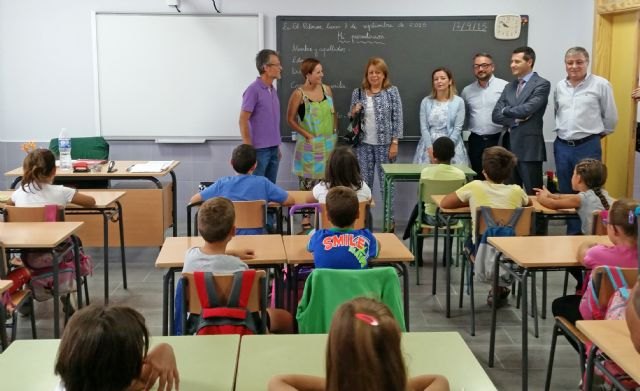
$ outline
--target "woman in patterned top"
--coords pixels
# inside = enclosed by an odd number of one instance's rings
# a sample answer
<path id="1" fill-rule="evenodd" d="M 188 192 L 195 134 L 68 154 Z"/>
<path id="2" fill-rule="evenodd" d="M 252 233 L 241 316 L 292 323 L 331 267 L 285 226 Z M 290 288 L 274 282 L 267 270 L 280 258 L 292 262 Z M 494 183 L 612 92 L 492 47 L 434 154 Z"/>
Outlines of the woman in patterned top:
<path id="1" fill-rule="evenodd" d="M 454 141 L 455 147 L 455 154 L 450 164 L 460 164 L 469 165 L 468 156 L 463 144 L 462 131 L 465 115 L 465 108 L 464 101 L 458 96 L 452 72 L 448 68 L 438 67 L 432 73 L 432 88 L 431 95 L 423 99 L 420 108 L 420 117 L 421 137 L 414 158 L 414 163 L 431 163 L 429 151 L 432 147 L 433 141 L 440 137 L 447 137 Z"/>
<path id="2" fill-rule="evenodd" d="M 311 190 L 324 176 L 326 163 L 336 143 L 336 137 L 335 132 L 337 121 L 334 108 L 331 88 L 322 83 L 323 73 L 323 67 L 318 59 L 308 58 L 301 63 L 300 70 L 305 81 L 303 85 L 293 91 L 288 104 L 287 121 L 289 125 L 299 136 L 296 143 L 293 161 L 293 174 L 299 177 L 299 190 Z M 311 227 L 308 215 L 304 215 L 302 223 L 303 232 Z"/>
<path id="3" fill-rule="evenodd" d="M 350 116 L 352 117 L 364 109 L 364 121 L 363 126 L 364 136 L 359 146 L 355 150 L 362 172 L 363 179 L 369 187 L 373 189 L 374 173 L 377 171 L 381 189 L 384 175 L 380 164 L 393 163 L 398 155 L 398 140 L 403 134 L 403 119 L 402 104 L 398 88 L 392 85 L 388 76 L 389 71 L 387 65 L 381 57 L 371 57 L 366 65 L 363 80 L 360 88 L 355 89 L 352 94 Z M 393 184 L 390 190 L 392 205 L 394 192 Z M 391 208 L 391 216 L 393 219 L 393 208 Z"/>

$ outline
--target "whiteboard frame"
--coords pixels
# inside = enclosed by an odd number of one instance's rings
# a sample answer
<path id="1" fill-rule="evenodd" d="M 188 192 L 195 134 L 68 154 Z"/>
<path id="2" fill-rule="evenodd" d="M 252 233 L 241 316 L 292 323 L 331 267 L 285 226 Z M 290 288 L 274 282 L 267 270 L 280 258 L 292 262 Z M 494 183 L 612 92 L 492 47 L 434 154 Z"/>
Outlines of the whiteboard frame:
<path id="1" fill-rule="evenodd" d="M 264 49 L 264 17 L 262 13 L 251 13 L 243 14 L 237 13 L 216 15 L 218 14 L 196 13 L 182 13 L 178 15 L 173 13 L 151 12 L 127 12 L 91 11 L 92 36 L 94 95 L 94 112 L 96 136 L 102 136 L 101 122 L 100 97 L 100 89 L 98 54 L 98 27 L 97 18 L 101 15 L 153 16 L 176 16 L 217 17 L 256 17 L 258 24 L 258 46 L 259 50 Z M 177 137 L 173 138 L 164 136 L 103 136 L 106 140 L 155 140 L 155 142 L 168 143 L 172 142 L 177 143 L 201 143 L 205 140 L 236 140 L 241 139 L 240 135 L 236 136 L 218 136 L 210 138 L 204 138 L 200 136 L 188 137 Z"/>

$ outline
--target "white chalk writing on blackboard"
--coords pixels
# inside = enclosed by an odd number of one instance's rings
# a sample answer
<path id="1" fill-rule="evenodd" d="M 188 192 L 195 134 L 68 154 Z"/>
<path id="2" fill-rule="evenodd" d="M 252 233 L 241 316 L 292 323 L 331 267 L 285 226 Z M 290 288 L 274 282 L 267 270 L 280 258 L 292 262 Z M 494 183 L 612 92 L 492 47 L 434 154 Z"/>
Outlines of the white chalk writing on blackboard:
<path id="1" fill-rule="evenodd" d="M 488 32 L 488 26 L 486 22 L 470 21 L 457 21 L 453 23 L 452 31 L 457 32 Z"/>
<path id="2" fill-rule="evenodd" d="M 347 38 L 343 32 L 338 32 L 337 35 L 338 39 L 338 43 L 351 44 L 375 44 L 384 45 L 385 36 L 383 34 L 379 34 L 373 35 L 368 32 L 364 34 L 352 34 Z"/>
<path id="3" fill-rule="evenodd" d="M 362 26 L 365 30 L 370 31 L 373 29 L 378 29 L 393 28 L 394 26 L 390 23 L 389 23 L 385 21 L 383 22 L 371 22 L 363 24 Z"/>
<path id="4" fill-rule="evenodd" d="M 322 30 L 323 28 L 323 26 L 319 24 L 308 23 L 304 22 L 306 23 L 302 23 L 302 25 L 303 29 L 308 30 Z"/>

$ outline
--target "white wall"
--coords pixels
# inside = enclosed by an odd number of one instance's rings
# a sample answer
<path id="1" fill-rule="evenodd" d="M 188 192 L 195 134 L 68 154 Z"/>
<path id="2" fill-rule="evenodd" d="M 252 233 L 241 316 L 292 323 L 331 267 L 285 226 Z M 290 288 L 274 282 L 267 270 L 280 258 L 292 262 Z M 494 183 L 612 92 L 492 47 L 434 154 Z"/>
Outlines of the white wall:
<path id="1" fill-rule="evenodd" d="M 46 140 L 57 135 L 61 127 L 67 127 L 73 136 L 95 135 L 94 94 L 91 11 L 150 12 L 172 12 L 163 0 L 71 0 L 64 2 L 45 0 L 0 0 L 0 141 Z M 554 84 L 564 76 L 563 53 L 569 47 L 579 45 L 590 49 L 592 45 L 593 0 L 483 0 L 396 0 L 392 2 L 375 0 L 327 0 L 315 2 L 296 0 L 216 0 L 224 13 L 263 13 L 265 17 L 265 47 L 275 47 L 275 16 L 280 15 L 302 15 L 389 16 L 488 15 L 502 13 L 528 14 L 530 18 L 529 43 L 537 52 L 536 70 Z M 186 13 L 214 12 L 211 0 L 182 0 L 181 10 Z M 547 111 L 545 132 L 549 140 L 553 124 L 553 113 L 550 105 Z"/>

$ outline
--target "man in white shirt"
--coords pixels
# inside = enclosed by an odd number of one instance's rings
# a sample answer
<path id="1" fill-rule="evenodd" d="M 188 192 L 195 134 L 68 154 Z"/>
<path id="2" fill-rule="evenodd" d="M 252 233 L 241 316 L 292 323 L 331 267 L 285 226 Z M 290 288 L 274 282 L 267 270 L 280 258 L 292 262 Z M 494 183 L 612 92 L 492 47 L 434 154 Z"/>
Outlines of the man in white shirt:
<path id="1" fill-rule="evenodd" d="M 554 155 L 560 193 L 573 193 L 571 181 L 575 165 L 581 160 L 587 158 L 601 159 L 602 155 L 600 142 L 601 138 L 613 132 L 618 120 L 617 112 L 610 83 L 604 78 L 588 73 L 589 55 L 583 47 L 572 47 L 565 53 L 565 62 L 567 74 L 567 78 L 558 82 L 554 95 L 554 102 L 557 137 L 554 142 Z M 571 220 L 567 225 L 567 234 L 577 234 L 581 232 L 580 222 Z"/>
<path id="2" fill-rule="evenodd" d="M 485 149 L 499 144 L 503 127 L 492 122 L 492 111 L 504 88 L 508 82 L 493 75 L 495 67 L 491 54 L 485 53 L 477 53 L 473 59 L 473 70 L 476 81 L 466 86 L 462 91 L 461 96 L 465 102 L 466 109 L 465 128 L 471 132 L 468 141 L 468 150 L 471 166 L 476 173 L 475 179 L 483 180 L 482 171 L 482 154 Z"/>

